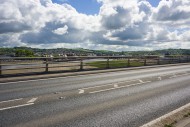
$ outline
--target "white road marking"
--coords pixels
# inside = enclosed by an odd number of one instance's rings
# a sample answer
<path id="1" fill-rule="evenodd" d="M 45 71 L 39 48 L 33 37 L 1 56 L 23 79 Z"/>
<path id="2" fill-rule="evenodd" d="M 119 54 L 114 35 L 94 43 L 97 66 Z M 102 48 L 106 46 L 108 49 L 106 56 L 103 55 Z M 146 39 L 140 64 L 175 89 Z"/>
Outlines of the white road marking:
<path id="1" fill-rule="evenodd" d="M 0 111 L 7 110 L 7 109 L 11 109 L 21 107 L 32 105 L 35 103 L 28 103 L 26 104 L 14 106 L 3 108 L 0 109 Z"/>
<path id="2" fill-rule="evenodd" d="M 97 91 L 89 92 L 90 94 L 102 92 L 107 91 L 113 90 L 118 88 L 120 87 L 114 88 L 115 87 L 107 89 Z"/>
<path id="3" fill-rule="evenodd" d="M 84 90 L 82 89 L 77 89 L 79 90 L 79 94 L 83 94 L 84 92 Z"/>
<path id="4" fill-rule="evenodd" d="M 84 90 L 89 89 L 102 87 L 107 86 L 111 86 L 115 83 L 109 83 L 111 84 L 102 85 L 89 87 L 81 88 Z M 134 81 L 138 81 L 136 80 L 128 80 L 130 81 L 125 81 L 117 82 L 117 84 L 130 82 Z M 80 90 L 80 89 L 79 88 L 79 90 Z"/>
<path id="5" fill-rule="evenodd" d="M 108 91 L 116 89 L 129 87 L 134 86 L 141 84 L 148 83 L 152 81 L 146 81 L 148 82 L 138 83 L 129 85 L 117 87 L 112 87 L 114 88 L 105 89 L 96 91 L 88 92 L 91 94 L 102 92 Z"/>
<path id="6" fill-rule="evenodd" d="M 100 88 L 98 87 L 110 86 L 114 84 L 105 84 L 107 85 L 102 85 L 89 87 L 81 88 L 85 90 L 87 89 Z"/>
<path id="7" fill-rule="evenodd" d="M 145 83 L 141 80 L 139 80 L 140 83 Z"/>
<path id="8" fill-rule="evenodd" d="M 11 100 L 1 101 L 0 103 L 12 102 L 15 101 L 22 100 L 24 98 L 18 98 L 20 99 L 15 99 Z"/>
<path id="9" fill-rule="evenodd" d="M 138 81 L 138 79 L 136 79 L 134 80 L 122 81 L 118 82 L 118 84 L 123 83 L 131 82 L 134 81 Z"/>
<path id="10" fill-rule="evenodd" d="M 158 77 L 158 78 L 161 82 L 162 78 L 162 77 Z"/>
<path id="11" fill-rule="evenodd" d="M 163 79 L 160 77 L 157 78 L 161 81 Z"/>
<path id="12" fill-rule="evenodd" d="M 36 98 L 33 98 L 26 103 L 33 103 L 37 100 L 37 96 Z"/>
<path id="13" fill-rule="evenodd" d="M 180 75 L 175 75 L 169 78 L 174 78 L 184 76 L 189 75 L 189 73 L 185 73 Z"/>
<path id="14" fill-rule="evenodd" d="M 116 84 L 114 84 L 114 88 L 118 88 L 118 85 Z"/>

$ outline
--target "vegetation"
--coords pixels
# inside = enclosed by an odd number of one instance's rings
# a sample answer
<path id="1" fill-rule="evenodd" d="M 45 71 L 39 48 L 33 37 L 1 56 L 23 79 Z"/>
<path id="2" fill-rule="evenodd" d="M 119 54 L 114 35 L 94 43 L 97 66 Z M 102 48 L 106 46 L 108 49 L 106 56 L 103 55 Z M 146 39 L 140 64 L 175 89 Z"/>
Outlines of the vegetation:
<path id="1" fill-rule="evenodd" d="M 30 50 L 22 49 L 17 49 L 15 52 L 15 56 L 18 57 L 33 57 L 34 56 L 34 52 Z"/>
<path id="2" fill-rule="evenodd" d="M 128 65 L 128 61 L 126 60 L 111 60 L 113 61 L 109 61 L 109 66 L 111 68 L 116 68 L 130 66 L 142 66 L 145 64 L 137 61 L 130 61 L 130 65 Z M 86 63 L 86 65 L 93 66 L 99 68 L 106 68 L 108 65 L 107 66 L 107 61 L 94 61 L 96 62 L 92 62 Z"/>
<path id="3" fill-rule="evenodd" d="M 183 116 L 184 118 L 189 117 L 190 117 L 190 112 L 188 113 Z"/>
<path id="4" fill-rule="evenodd" d="M 169 124 L 170 125 L 167 124 L 163 126 L 166 127 L 173 127 L 173 125 Z"/>
<path id="5" fill-rule="evenodd" d="M 61 48 L 53 49 L 42 49 L 26 47 L 16 47 L 12 48 L 0 48 L 0 55 L 15 56 L 23 56 L 23 54 L 27 56 L 41 56 L 45 54 L 49 55 L 52 54 L 55 56 L 57 56 L 60 54 L 69 53 L 73 53 L 78 55 L 85 56 L 91 54 L 93 54 L 99 56 L 135 56 L 153 55 L 190 55 L 190 49 L 166 49 L 162 50 L 148 51 L 125 51 L 119 52 L 104 50 L 92 50 L 80 48 L 74 49 Z M 30 51 L 30 53 L 28 52 L 27 54 L 27 51 Z M 18 51 L 18 50 L 22 50 L 23 51 Z"/>

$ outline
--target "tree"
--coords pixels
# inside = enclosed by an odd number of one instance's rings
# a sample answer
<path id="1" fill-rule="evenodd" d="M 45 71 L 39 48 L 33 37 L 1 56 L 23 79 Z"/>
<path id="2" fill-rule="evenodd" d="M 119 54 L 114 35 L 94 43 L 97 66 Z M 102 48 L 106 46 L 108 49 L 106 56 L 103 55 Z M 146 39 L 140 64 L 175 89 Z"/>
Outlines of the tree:
<path id="1" fill-rule="evenodd" d="M 15 54 L 16 57 L 33 57 L 34 56 L 34 52 L 30 50 L 18 49 L 16 49 Z"/>

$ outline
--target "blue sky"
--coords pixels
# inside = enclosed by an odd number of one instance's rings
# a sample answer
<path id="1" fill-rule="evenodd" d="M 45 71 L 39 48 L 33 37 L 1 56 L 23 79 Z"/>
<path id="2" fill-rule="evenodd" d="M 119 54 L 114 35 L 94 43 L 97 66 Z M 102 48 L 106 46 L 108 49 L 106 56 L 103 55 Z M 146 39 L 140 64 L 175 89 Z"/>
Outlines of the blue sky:
<path id="1" fill-rule="evenodd" d="M 102 5 L 95 0 L 51 0 L 55 3 L 60 3 L 58 4 L 67 3 L 73 6 L 79 13 L 92 14 L 98 14 L 100 6 Z M 160 0 L 148 0 L 151 4 L 151 5 L 155 7 L 156 6 L 157 6 Z"/>
<path id="2" fill-rule="evenodd" d="M 78 12 L 88 14 L 97 14 L 99 11 L 100 6 L 102 5 L 95 0 L 53 0 L 53 2 L 61 4 L 62 3 L 67 3 L 73 6 Z"/>

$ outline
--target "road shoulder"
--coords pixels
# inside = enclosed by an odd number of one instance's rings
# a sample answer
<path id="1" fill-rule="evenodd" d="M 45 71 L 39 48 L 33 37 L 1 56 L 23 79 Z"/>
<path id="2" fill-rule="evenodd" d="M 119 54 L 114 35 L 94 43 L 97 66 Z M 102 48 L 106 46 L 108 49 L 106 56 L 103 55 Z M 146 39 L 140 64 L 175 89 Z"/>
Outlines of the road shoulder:
<path id="1" fill-rule="evenodd" d="M 190 115 L 187 114 L 190 113 L 190 103 L 187 104 L 173 111 L 158 118 L 148 123 L 141 126 L 142 127 L 188 127 L 190 126 L 186 126 L 190 124 Z"/>

